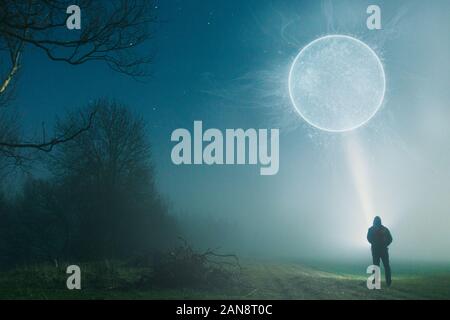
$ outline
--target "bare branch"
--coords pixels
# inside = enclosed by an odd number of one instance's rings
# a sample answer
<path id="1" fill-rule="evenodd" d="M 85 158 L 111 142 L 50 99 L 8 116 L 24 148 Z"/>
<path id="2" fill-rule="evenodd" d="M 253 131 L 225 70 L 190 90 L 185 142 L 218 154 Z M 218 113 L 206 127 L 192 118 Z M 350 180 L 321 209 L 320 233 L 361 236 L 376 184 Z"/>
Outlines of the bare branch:
<path id="1" fill-rule="evenodd" d="M 95 116 L 97 111 L 95 109 L 89 116 L 88 123 L 83 127 L 79 129 L 72 133 L 67 132 L 60 136 L 54 138 L 47 142 L 39 143 L 16 143 L 4 142 L 0 141 L 0 147 L 9 148 L 11 149 L 16 148 L 22 148 L 35 149 L 46 152 L 50 152 L 55 146 L 75 139 L 82 134 L 92 128 L 93 122 Z"/>
<path id="2" fill-rule="evenodd" d="M 2 82 L 0 86 L 0 95 L 4 93 L 10 84 L 13 78 L 17 72 L 19 68 L 19 61 L 21 52 L 21 48 L 23 46 L 20 46 L 20 48 L 16 50 L 16 52 L 12 54 L 11 63 L 12 65 L 10 70 L 6 76 L 6 77 Z"/>
<path id="3" fill-rule="evenodd" d="M 65 0 L 34 0 L 31 7 L 13 0 L 0 0 L 0 38 L 14 39 L 22 43 L 29 44 L 44 51 L 49 59 L 76 65 L 91 61 L 105 61 L 113 70 L 134 76 L 147 75 L 143 67 L 151 61 L 148 57 L 141 57 L 135 52 L 136 48 L 152 36 L 148 27 L 157 20 L 152 12 L 151 0 L 112 0 L 107 2 L 88 0 L 80 1 L 80 6 L 83 11 L 82 20 L 82 30 L 76 32 L 63 30 L 67 17 L 64 9 L 73 1 Z"/>
<path id="4" fill-rule="evenodd" d="M 20 60 L 25 49 L 29 47 L 34 47 L 44 52 L 50 60 L 75 65 L 79 65 L 92 61 L 105 63 L 114 71 L 134 77 L 140 77 L 148 74 L 145 68 L 152 60 L 149 56 L 140 54 L 136 49 L 151 37 L 150 25 L 156 21 L 153 11 L 152 0 L 112 0 L 108 1 L 86 0 L 80 0 L 76 2 L 82 10 L 82 30 L 68 31 L 65 26 L 67 18 L 66 9 L 69 5 L 73 4 L 73 0 L 29 0 L 25 1 L 9 0 L 0 0 L 0 64 L 4 64 L 4 68 L 0 72 L 0 105 L 7 104 L 11 96 L 12 84 L 20 69 Z M 72 128 L 47 142 L 44 136 L 42 143 L 30 142 L 6 141 L 0 134 L 0 151 L 4 154 L 13 154 L 12 149 L 34 149 L 46 152 L 50 152 L 55 146 L 74 139 L 84 132 L 89 130 L 92 124 L 93 115 L 92 113 L 89 122 L 84 126 L 76 130 Z"/>

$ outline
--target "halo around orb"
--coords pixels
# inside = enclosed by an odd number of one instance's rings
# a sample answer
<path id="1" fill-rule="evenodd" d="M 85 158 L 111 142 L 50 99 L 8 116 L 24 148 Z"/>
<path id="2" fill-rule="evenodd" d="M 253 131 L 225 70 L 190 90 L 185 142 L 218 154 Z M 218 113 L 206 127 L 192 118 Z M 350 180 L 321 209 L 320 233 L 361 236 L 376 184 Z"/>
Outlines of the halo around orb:
<path id="1" fill-rule="evenodd" d="M 292 64 L 289 74 L 289 92 L 292 103 L 296 110 L 306 122 L 319 129 L 331 132 L 342 132 L 354 130 L 367 123 L 377 112 L 383 103 L 386 87 L 386 81 L 384 69 L 380 59 L 374 51 L 365 43 L 355 38 L 344 35 L 329 35 L 314 40 L 301 50 Z"/>

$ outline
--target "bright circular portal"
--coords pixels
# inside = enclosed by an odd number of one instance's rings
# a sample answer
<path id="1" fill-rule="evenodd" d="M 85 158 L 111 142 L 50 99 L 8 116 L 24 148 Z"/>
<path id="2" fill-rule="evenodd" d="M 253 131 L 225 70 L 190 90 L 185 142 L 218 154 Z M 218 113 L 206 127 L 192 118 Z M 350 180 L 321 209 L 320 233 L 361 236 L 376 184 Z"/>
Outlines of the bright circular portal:
<path id="1" fill-rule="evenodd" d="M 311 125 L 322 130 L 333 132 L 341 132 L 353 130 L 367 123 L 376 113 L 383 103 L 386 86 L 386 80 L 383 66 L 377 54 L 367 45 L 361 41 L 352 37 L 343 35 L 328 35 L 315 40 L 302 49 L 295 59 L 291 67 L 289 75 L 289 91 L 292 102 L 298 113 Z"/>

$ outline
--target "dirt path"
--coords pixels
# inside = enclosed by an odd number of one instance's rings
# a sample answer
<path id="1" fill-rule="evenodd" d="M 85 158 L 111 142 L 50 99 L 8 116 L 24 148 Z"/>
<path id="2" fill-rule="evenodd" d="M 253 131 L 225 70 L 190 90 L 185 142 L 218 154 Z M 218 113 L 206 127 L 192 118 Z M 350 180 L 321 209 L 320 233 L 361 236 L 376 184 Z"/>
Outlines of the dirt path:
<path id="1" fill-rule="evenodd" d="M 446 299 L 450 298 L 450 276 L 415 276 L 394 278 L 392 287 L 388 288 L 382 283 L 382 290 L 367 290 L 365 275 L 347 275 L 321 271 L 299 265 L 289 264 L 252 264 L 245 267 L 243 279 L 249 288 L 250 293 L 248 298 L 253 299 L 427 299 L 431 298 Z"/>

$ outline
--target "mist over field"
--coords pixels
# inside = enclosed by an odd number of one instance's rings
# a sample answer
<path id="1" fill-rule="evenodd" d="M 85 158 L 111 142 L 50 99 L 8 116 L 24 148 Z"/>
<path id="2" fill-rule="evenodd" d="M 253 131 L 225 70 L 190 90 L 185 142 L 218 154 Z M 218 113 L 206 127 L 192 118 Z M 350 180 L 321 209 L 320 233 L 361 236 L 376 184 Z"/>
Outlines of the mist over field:
<path id="1" fill-rule="evenodd" d="M 277 176 L 261 178 L 251 166 L 223 168 L 166 166 L 164 157 L 159 172 L 159 184 L 186 226 L 193 229 L 192 236 L 200 244 L 211 245 L 202 239 L 204 232 L 215 244 L 248 254 L 337 259 L 369 257 L 369 247 L 365 237 L 374 216 L 379 215 L 392 232 L 394 239 L 391 249 L 391 259 L 409 261 L 450 261 L 448 230 L 450 226 L 448 197 L 450 152 L 446 145 L 450 135 L 446 120 L 449 116 L 449 65 L 447 59 L 450 48 L 450 42 L 446 34 L 450 23 L 443 9 L 450 5 L 444 1 L 437 1 L 433 8 L 420 1 L 382 3 L 384 29 L 375 34 L 363 29 L 356 19 L 365 15 L 366 2 L 326 1 L 321 3 L 290 4 L 282 3 L 263 4 L 242 10 L 233 23 L 245 27 L 244 34 L 236 38 L 232 30 L 224 33 L 220 40 L 214 37 L 220 26 L 205 30 L 193 25 L 192 32 L 199 31 L 215 45 L 232 48 L 236 43 L 245 47 L 255 46 L 258 50 L 241 52 L 230 51 L 225 61 L 210 50 L 209 58 L 218 65 L 210 71 L 204 85 L 212 87 L 200 102 L 188 100 L 182 103 L 194 111 L 175 115 L 180 127 L 192 128 L 192 119 L 203 118 L 205 127 L 251 127 L 255 125 L 280 128 L 280 170 Z M 380 55 L 386 72 L 387 90 L 382 108 L 368 124 L 354 132 L 341 134 L 324 133 L 308 125 L 294 112 L 286 91 L 286 78 L 289 64 L 300 48 L 316 37 L 328 32 L 354 35 L 369 44 Z M 183 52 L 183 56 L 197 56 L 204 47 L 200 44 Z M 251 62 L 234 64 L 244 53 L 252 57 Z M 181 30 L 174 25 L 168 33 L 168 38 Z M 297 23 L 309 25 L 307 30 L 295 27 Z M 233 72 L 224 72 L 225 67 L 236 65 Z M 215 12 L 220 19 L 227 14 Z M 193 181 L 189 186 L 178 182 Z M 200 231 L 207 224 L 207 231 Z"/>
<path id="2" fill-rule="evenodd" d="M 369 0 L 234 1 L 118 0 L 107 2 L 80 0 L 80 29 L 67 29 L 69 1 L 33 0 L 33 7 L 11 0 L 0 1 L 0 226 L 0 299 L 119 299 L 448 299 L 450 295 L 450 198 L 450 125 L 450 74 L 449 1 L 379 1 L 382 29 L 370 30 L 367 25 Z M 202 122 L 203 132 L 213 127 L 219 138 L 226 137 L 226 130 L 279 133 L 279 145 L 265 145 L 279 163 L 270 175 L 262 175 L 261 152 L 257 160 L 246 154 L 244 164 L 235 164 L 223 154 L 219 164 L 195 164 L 199 140 L 201 152 L 213 139 L 197 136 L 193 124 Z M 385 291 L 366 289 L 367 267 L 375 262 L 378 242 L 367 234 L 377 215 L 388 230 L 374 223 L 384 248 L 378 258 L 386 261 L 388 245 L 392 271 L 392 287 Z M 173 161 L 174 132 L 187 132 L 192 141 L 187 163 Z M 76 265 L 83 274 L 83 291 L 68 291 L 66 267 Z M 313 42 L 332 38 L 333 42 L 314 49 Z M 235 148 L 248 151 L 248 142 Z M 260 152 L 261 140 L 251 150 Z M 343 52 L 329 54 L 334 47 Z M 383 263 L 383 275 L 390 273 Z M 307 47 L 313 51 L 301 55 Z"/>

